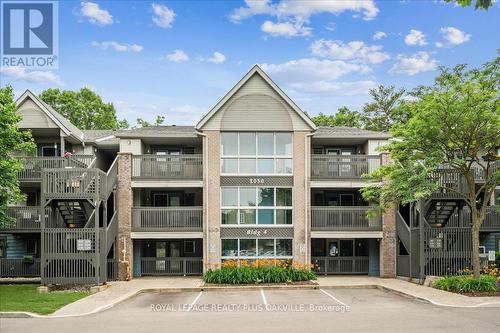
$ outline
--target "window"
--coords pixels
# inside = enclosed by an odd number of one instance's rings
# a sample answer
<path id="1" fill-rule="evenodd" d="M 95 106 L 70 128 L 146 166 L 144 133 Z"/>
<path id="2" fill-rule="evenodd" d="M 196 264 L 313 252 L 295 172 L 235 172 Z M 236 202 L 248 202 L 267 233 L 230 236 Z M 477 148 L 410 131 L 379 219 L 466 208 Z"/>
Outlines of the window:
<path id="1" fill-rule="evenodd" d="M 185 241 L 184 244 L 184 254 L 194 254 L 195 252 L 195 241 Z"/>
<path id="2" fill-rule="evenodd" d="M 247 175 L 266 174 L 270 175 L 281 174 L 289 175 L 292 174 L 293 168 L 292 155 L 293 157 L 293 138 L 292 133 L 286 132 L 223 132 L 221 135 L 221 174 L 242 174 Z"/>
<path id="3" fill-rule="evenodd" d="M 258 187 L 221 187 L 221 224 L 226 225 L 247 225 L 251 224 L 256 225 L 290 225 L 293 223 L 292 188 Z"/>
<path id="4" fill-rule="evenodd" d="M 259 258 L 291 258 L 293 255 L 292 246 L 293 248 L 293 239 L 271 239 L 221 239 L 221 254 L 222 258 L 246 258 L 250 259 Z"/>
<path id="5" fill-rule="evenodd" d="M 26 254 L 28 255 L 37 256 L 38 252 L 38 241 L 36 240 L 27 240 L 26 243 Z"/>

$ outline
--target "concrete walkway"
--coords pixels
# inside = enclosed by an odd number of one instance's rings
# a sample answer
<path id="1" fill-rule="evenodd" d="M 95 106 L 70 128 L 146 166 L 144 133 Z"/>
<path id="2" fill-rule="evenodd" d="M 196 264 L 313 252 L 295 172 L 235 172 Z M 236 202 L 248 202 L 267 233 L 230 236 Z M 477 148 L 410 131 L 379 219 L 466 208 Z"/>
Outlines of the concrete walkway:
<path id="1" fill-rule="evenodd" d="M 110 282 L 107 289 L 67 305 L 51 315 L 42 316 L 23 313 L 22 316 L 29 316 L 50 318 L 51 317 L 67 317 L 87 315 L 103 311 L 144 291 L 194 291 L 216 289 L 232 289 L 267 288 L 271 289 L 280 288 L 288 289 L 335 288 L 377 288 L 391 291 L 401 295 L 425 301 L 440 306 L 469 308 L 474 307 L 500 307 L 500 297 L 469 297 L 426 287 L 398 279 L 384 279 L 376 277 L 360 276 L 319 276 L 317 281 L 318 285 L 292 286 L 246 286 L 224 287 L 206 287 L 200 277 L 153 277 L 134 279 L 128 282 Z"/>

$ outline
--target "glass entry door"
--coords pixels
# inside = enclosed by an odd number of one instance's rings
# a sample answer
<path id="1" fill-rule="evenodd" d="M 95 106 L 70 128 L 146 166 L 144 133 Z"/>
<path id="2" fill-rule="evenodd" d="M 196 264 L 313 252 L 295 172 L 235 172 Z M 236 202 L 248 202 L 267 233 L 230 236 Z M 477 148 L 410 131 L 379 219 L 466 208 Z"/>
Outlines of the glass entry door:
<path id="1" fill-rule="evenodd" d="M 179 259 L 181 255 L 181 242 L 179 241 L 171 241 L 169 245 L 169 257 L 171 258 L 170 263 L 170 273 L 182 273 L 182 261 L 180 260 Z"/>
<path id="2" fill-rule="evenodd" d="M 336 257 L 340 254 L 339 253 L 338 241 L 329 241 L 328 244 L 328 255 L 331 257 Z"/>

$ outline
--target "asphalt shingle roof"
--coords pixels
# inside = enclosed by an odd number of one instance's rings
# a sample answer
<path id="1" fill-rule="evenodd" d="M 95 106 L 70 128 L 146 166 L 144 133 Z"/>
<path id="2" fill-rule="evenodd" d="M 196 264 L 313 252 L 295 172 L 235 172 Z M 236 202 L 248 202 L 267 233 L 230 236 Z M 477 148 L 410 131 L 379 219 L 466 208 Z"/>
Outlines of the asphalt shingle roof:
<path id="1" fill-rule="evenodd" d="M 388 133 L 384 132 L 380 132 L 356 128 L 343 126 L 332 126 L 330 127 L 319 127 L 313 137 L 316 138 L 360 138 L 383 139 L 387 139 L 393 137 Z"/>
<path id="2" fill-rule="evenodd" d="M 177 126 L 155 126 L 126 130 L 122 130 L 115 133 L 115 136 L 120 137 L 128 138 L 151 137 L 177 137 L 182 138 L 197 137 L 196 131 L 194 126 Z"/>

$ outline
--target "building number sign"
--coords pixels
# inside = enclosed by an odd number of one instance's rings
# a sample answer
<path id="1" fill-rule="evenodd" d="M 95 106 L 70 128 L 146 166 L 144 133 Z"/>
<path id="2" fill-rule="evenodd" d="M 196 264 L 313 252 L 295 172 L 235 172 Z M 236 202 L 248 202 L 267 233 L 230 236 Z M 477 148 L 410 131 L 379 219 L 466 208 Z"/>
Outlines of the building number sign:
<path id="1" fill-rule="evenodd" d="M 249 181 L 250 184 L 264 184 L 264 179 L 262 178 L 250 178 Z"/>
<path id="2" fill-rule="evenodd" d="M 268 231 L 267 229 L 260 230 L 254 229 L 249 229 L 251 230 L 247 230 L 246 233 L 249 236 L 253 236 L 260 237 L 261 235 L 265 235 L 269 232 Z"/>

